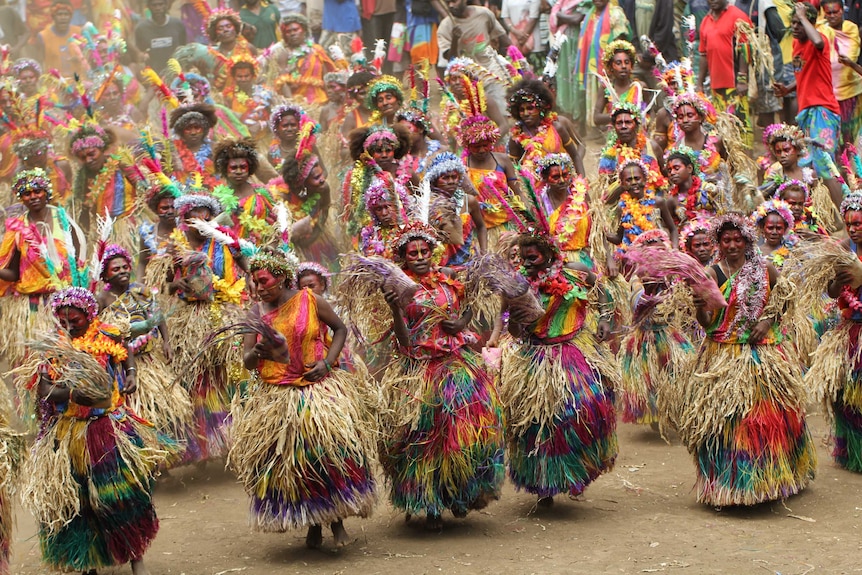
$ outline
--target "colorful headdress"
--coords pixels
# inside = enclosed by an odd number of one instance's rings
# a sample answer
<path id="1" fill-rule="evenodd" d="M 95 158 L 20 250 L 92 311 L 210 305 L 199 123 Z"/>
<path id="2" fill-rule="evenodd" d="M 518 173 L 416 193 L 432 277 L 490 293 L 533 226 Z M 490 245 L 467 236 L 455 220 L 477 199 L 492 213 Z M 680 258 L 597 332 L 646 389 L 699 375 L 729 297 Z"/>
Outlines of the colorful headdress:
<path id="1" fill-rule="evenodd" d="M 690 254 L 688 245 L 690 240 L 695 236 L 699 234 L 706 234 L 711 240 L 711 225 L 708 219 L 700 217 L 687 221 L 680 231 L 679 236 L 680 250 Z"/>
<path id="2" fill-rule="evenodd" d="M 847 195 L 840 204 L 840 212 L 842 217 L 849 211 L 858 211 L 862 212 L 862 191 L 857 190 Z"/>
<path id="3" fill-rule="evenodd" d="M 397 198 L 393 197 L 393 185 L 387 180 L 375 177 L 367 188 L 363 197 L 366 208 L 372 219 L 377 223 L 373 208 L 384 202 L 390 202 L 401 214 L 401 222 L 406 221 L 404 210 L 409 203 L 409 199 L 406 188 L 403 186 L 394 185 L 394 189 L 398 196 Z"/>
<path id="4" fill-rule="evenodd" d="M 655 227 L 654 229 L 648 230 L 636 236 L 632 242 L 630 247 L 641 247 L 651 243 L 660 242 L 669 248 L 671 247 L 669 235 L 663 230 Z"/>
<path id="5" fill-rule="evenodd" d="M 804 192 L 805 202 L 807 204 L 810 194 L 809 186 L 803 181 L 795 179 L 791 179 L 786 181 L 779 186 L 774 194 L 774 198 L 778 199 L 782 199 L 782 195 L 784 191 L 790 188 L 797 188 Z"/>
<path id="6" fill-rule="evenodd" d="M 780 123 L 778 124 L 773 124 L 764 129 L 763 134 L 763 141 L 771 153 L 773 148 L 776 143 L 784 141 L 791 143 L 798 151 L 801 156 L 807 154 L 807 140 L 804 132 L 797 126 Z"/>
<path id="7" fill-rule="evenodd" d="M 422 178 L 432 183 L 444 174 L 451 172 L 457 172 L 462 175 L 466 174 L 466 169 L 461 159 L 451 152 L 442 152 L 434 157 L 431 164 L 426 171 Z"/>
<path id="8" fill-rule="evenodd" d="M 330 274 L 329 271 L 320 264 L 316 262 L 307 261 L 301 263 L 297 266 L 296 273 L 297 282 L 304 275 L 312 273 L 320 277 L 324 285 L 324 290 L 329 289 L 329 278 Z"/>
<path id="9" fill-rule="evenodd" d="M 554 103 L 554 99 L 553 95 L 544 83 L 539 80 L 523 79 L 510 88 L 507 99 L 508 103 L 509 111 L 513 118 L 519 118 L 519 108 L 521 104 L 530 103 L 541 109 L 548 110 L 553 109 Z"/>
<path id="10" fill-rule="evenodd" d="M 280 26 L 282 27 L 286 26 L 292 23 L 298 23 L 305 30 L 306 34 L 309 32 L 310 26 L 309 19 L 304 15 L 300 13 L 292 13 L 284 15 L 281 19 Z"/>
<path id="11" fill-rule="evenodd" d="M 398 101 L 403 103 L 404 98 L 403 87 L 400 81 L 395 77 L 388 75 L 383 75 L 371 81 L 368 85 L 365 103 L 367 108 L 371 110 L 376 110 L 376 99 L 381 93 L 388 92 L 392 92 Z"/>
<path id="12" fill-rule="evenodd" d="M 645 124 L 645 120 L 644 113 L 641 107 L 638 103 L 620 100 L 613 105 L 611 112 L 611 118 L 615 118 L 619 113 L 629 113 L 637 122 L 639 127 L 643 127 Z"/>
<path id="13" fill-rule="evenodd" d="M 291 278 L 291 280 L 296 277 L 296 266 L 294 262 L 282 252 L 278 250 L 262 249 L 254 254 L 249 260 L 249 271 L 254 272 L 264 270 L 268 271 L 274 276 Z"/>
<path id="14" fill-rule="evenodd" d="M 476 115 L 463 120 L 457 134 L 459 142 L 462 147 L 466 148 L 472 145 L 487 143 L 494 143 L 498 141 L 500 137 L 500 132 L 499 128 L 495 122 L 486 116 L 482 115 Z"/>
<path id="15" fill-rule="evenodd" d="M 91 321 L 95 318 L 98 312 L 98 305 L 95 296 L 87 289 L 80 287 L 68 287 L 55 292 L 51 299 L 51 306 L 52 312 L 56 315 L 60 309 L 67 307 L 77 309 L 86 313 L 88 320 Z"/>
<path id="16" fill-rule="evenodd" d="M 84 150 L 94 148 L 105 150 L 112 141 L 112 139 L 105 129 L 93 122 L 88 122 L 80 127 L 70 138 L 70 149 L 72 154 L 76 155 Z"/>
<path id="17" fill-rule="evenodd" d="M 40 190 L 45 190 L 49 201 L 53 192 L 51 180 L 47 173 L 41 168 L 35 168 L 31 170 L 26 170 L 19 172 L 13 185 L 12 189 L 16 196 L 20 199 L 23 193 L 27 191 Z"/>
<path id="18" fill-rule="evenodd" d="M 550 154 L 540 157 L 536 162 L 535 171 L 537 176 L 542 179 L 546 173 L 551 167 L 556 166 L 560 167 L 562 169 L 567 169 L 571 172 L 576 171 L 571 157 L 567 154 Z"/>
<path id="19" fill-rule="evenodd" d="M 10 70 L 13 76 L 17 77 L 22 71 L 29 69 L 33 70 L 37 76 L 42 76 L 42 66 L 36 61 L 29 58 L 20 58 L 15 61 Z"/>
<path id="20" fill-rule="evenodd" d="M 380 126 L 374 126 L 364 141 L 363 146 L 364 150 L 369 152 L 375 149 L 390 147 L 396 150 L 400 144 L 399 140 L 394 131 L 386 127 Z"/>
<path id="21" fill-rule="evenodd" d="M 629 42 L 625 40 L 618 39 L 607 44 L 603 53 L 603 64 L 606 70 L 611 67 L 615 54 L 619 52 L 624 52 L 629 55 L 629 57 L 633 65 L 637 60 L 637 55 L 635 47 Z"/>
<path id="22" fill-rule="evenodd" d="M 712 220 L 710 227 L 710 239 L 715 245 L 719 245 L 719 236 L 720 232 L 730 229 L 737 229 L 749 243 L 749 247 L 745 254 L 748 259 L 748 251 L 753 249 L 757 242 L 757 232 L 751 220 L 740 213 L 736 212 L 729 212 L 725 214 L 717 216 Z"/>
<path id="23" fill-rule="evenodd" d="M 697 152 L 691 148 L 681 143 L 680 145 L 668 150 L 664 157 L 666 165 L 673 155 L 686 157 L 693 169 L 692 174 L 694 176 L 700 175 L 700 161 Z"/>
<path id="24" fill-rule="evenodd" d="M 213 151 L 213 161 L 216 172 L 224 176 L 227 171 L 227 166 L 230 159 L 246 159 L 248 163 L 248 168 L 249 176 L 253 176 L 260 164 L 259 154 L 253 141 L 244 139 L 240 140 L 232 139 L 226 139 L 218 142 Z"/>
<path id="25" fill-rule="evenodd" d="M 255 58 L 248 54 L 241 54 L 232 57 L 227 63 L 229 74 L 233 75 L 233 70 L 238 66 L 242 67 L 243 66 L 250 67 L 253 71 L 254 76 L 257 77 L 260 72 L 260 64 Z"/>
<path id="26" fill-rule="evenodd" d="M 133 264 L 133 260 L 127 250 L 121 246 L 116 244 L 109 244 L 104 250 L 100 259 L 100 270 L 98 276 L 100 279 L 105 280 L 104 276 L 107 270 L 107 265 L 112 259 L 119 258 L 123 258 L 130 266 Z"/>
<path id="27" fill-rule="evenodd" d="M 676 96 L 671 100 L 670 109 L 675 114 L 681 106 L 688 105 L 695 109 L 702 118 L 705 123 L 713 124 L 716 120 L 716 110 L 709 101 L 703 94 L 695 92 L 684 92 Z"/>
<path id="28" fill-rule="evenodd" d="M 774 199 L 763 202 L 752 215 L 752 220 L 756 226 L 760 226 L 767 216 L 773 213 L 777 214 L 783 219 L 789 230 L 792 230 L 794 226 L 794 218 L 788 204 L 780 199 Z"/>
<path id="29" fill-rule="evenodd" d="M 650 172 L 649 166 L 638 157 L 632 156 L 623 159 L 621 158 L 617 167 L 616 175 L 617 179 L 621 179 L 623 171 L 627 168 L 633 166 L 640 168 L 644 176 L 645 181 L 649 178 Z"/>
<path id="30" fill-rule="evenodd" d="M 339 71 L 329 72 L 324 75 L 324 83 L 336 83 L 342 85 L 346 85 L 347 81 L 349 77 L 349 73 L 345 70 L 337 70 Z M 335 47 L 334 45 L 329 48 Z"/>
<path id="31" fill-rule="evenodd" d="M 228 8 L 221 8 L 212 11 L 209 16 L 202 30 L 213 44 L 217 41 L 216 31 L 215 29 L 218 22 L 224 20 L 230 20 L 234 25 L 239 35 L 242 25 L 242 21 L 240 15 L 235 10 Z"/>
<path id="32" fill-rule="evenodd" d="M 183 220 L 190 211 L 197 208 L 207 208 L 211 213 L 213 217 L 219 215 L 223 210 L 222 206 L 216 198 L 206 192 L 199 186 L 193 186 L 174 201 L 174 206 L 177 211 L 178 220 Z"/>
<path id="33" fill-rule="evenodd" d="M 432 127 L 429 119 L 426 113 L 422 110 L 416 107 L 411 106 L 411 107 L 402 108 L 397 111 L 395 117 L 395 121 L 406 121 L 416 126 L 420 127 L 427 133 L 431 131 Z"/>
<path id="34" fill-rule="evenodd" d="M 417 220 L 399 227 L 392 235 L 389 241 L 389 245 L 391 252 L 396 259 L 400 259 L 400 250 L 410 242 L 416 240 L 422 240 L 427 242 L 432 249 L 440 242 L 436 230 L 428 224 Z"/>
<path id="35" fill-rule="evenodd" d="M 41 129 L 36 128 L 32 129 L 25 129 L 17 130 L 12 132 L 12 148 L 14 153 L 22 159 L 26 157 L 31 153 L 39 149 L 49 147 L 51 138 L 49 133 Z"/>

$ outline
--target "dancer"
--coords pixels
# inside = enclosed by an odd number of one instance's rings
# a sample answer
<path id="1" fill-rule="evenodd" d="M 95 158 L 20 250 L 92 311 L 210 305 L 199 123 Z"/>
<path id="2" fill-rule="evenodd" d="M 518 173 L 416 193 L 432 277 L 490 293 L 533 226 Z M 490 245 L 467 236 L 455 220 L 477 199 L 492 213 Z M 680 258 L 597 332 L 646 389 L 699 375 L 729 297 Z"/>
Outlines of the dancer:
<path id="1" fill-rule="evenodd" d="M 537 495 L 541 506 L 550 506 L 557 494 L 580 495 L 593 480 L 612 469 L 617 453 L 616 423 L 614 405 L 614 382 L 619 379 L 612 360 L 605 356 L 600 343 L 610 334 L 609 315 L 602 314 L 595 334 L 589 326 L 595 324 L 587 293 L 595 287 L 596 276 L 580 263 L 564 264 L 559 248 L 548 235 L 524 233 L 518 239 L 523 272 L 539 297 L 545 313 L 535 321 L 510 308 L 509 331 L 518 341 L 503 360 L 500 389 L 503 402 L 506 407 L 506 429 L 510 477 L 516 488 Z M 599 302 L 605 301 L 603 290 L 598 290 Z"/>
<path id="2" fill-rule="evenodd" d="M 237 474 L 251 498 L 252 526 L 259 531 L 280 532 L 307 526 L 306 546 L 315 548 L 322 545 L 322 525 L 330 525 L 337 547 L 351 543 L 342 521 L 349 516 L 368 517 L 376 500 L 372 464 L 373 443 L 362 414 L 358 383 L 349 373 L 336 367 L 348 330 L 325 300 L 308 289 L 291 289 L 297 270 L 281 252 L 260 251 L 248 262 L 261 300 L 250 309 L 247 322 L 265 325 L 260 333 L 245 335 L 243 342 L 245 368 L 256 371 L 258 379 L 253 383 L 244 402 L 237 404 L 233 411 L 232 437 L 234 442 L 227 461 Z M 331 344 L 327 336 L 327 326 L 334 331 Z"/>
<path id="3" fill-rule="evenodd" d="M 388 398 L 387 415 L 382 434 L 381 462 L 391 484 L 390 500 L 395 507 L 410 514 L 426 512 L 426 528 L 434 530 L 442 528 L 442 512 L 449 509 L 458 518 L 464 517 L 470 509 L 481 509 L 492 499 L 498 498 L 503 479 L 503 442 L 502 409 L 491 378 L 484 368 L 481 359 L 468 345 L 477 337 L 466 329 L 472 315 L 464 300 L 463 285 L 434 264 L 432 254 L 438 243 L 435 231 L 426 224 L 415 222 L 402 228 L 392 239 L 392 252 L 409 277 L 419 284 L 419 289 L 408 305 L 399 304 L 399 294 L 391 288 L 384 288 L 384 295 L 390 308 L 400 357 L 387 371 L 381 384 Z"/>
<path id="4" fill-rule="evenodd" d="M 251 240 L 259 244 L 269 239 L 275 217 L 273 213 L 273 199 L 264 186 L 252 180 L 260 165 L 260 158 L 253 141 L 227 139 L 219 142 L 214 148 L 213 156 L 216 172 L 221 176 L 225 183 L 213 189 L 213 195 L 220 203 L 225 211 L 225 216 L 230 218 L 232 230 L 239 238 Z"/>
<path id="5" fill-rule="evenodd" d="M 714 219 L 711 230 L 713 240 L 719 249 L 718 262 L 708 268 L 708 273 L 720 288 L 727 302 L 727 308 L 707 313 L 702 298 L 696 298 L 698 322 L 705 328 L 707 336 L 701 347 L 691 376 L 682 395 L 678 431 L 694 458 L 697 476 L 697 500 L 710 506 L 751 505 L 785 498 L 802 490 L 814 476 L 817 455 L 805 420 L 803 389 L 798 365 L 784 349 L 779 321 L 793 293 L 784 284 L 777 290 L 778 273 L 757 250 L 755 228 L 748 219 L 737 213 L 730 213 Z"/>

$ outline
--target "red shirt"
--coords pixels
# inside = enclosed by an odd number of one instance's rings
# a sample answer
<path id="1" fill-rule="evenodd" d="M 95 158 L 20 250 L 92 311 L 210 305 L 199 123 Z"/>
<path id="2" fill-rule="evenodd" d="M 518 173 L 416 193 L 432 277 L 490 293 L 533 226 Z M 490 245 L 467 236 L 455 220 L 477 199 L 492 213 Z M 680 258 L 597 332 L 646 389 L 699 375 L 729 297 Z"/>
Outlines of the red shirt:
<path id="1" fill-rule="evenodd" d="M 739 9 L 734 6 L 730 6 L 716 19 L 710 12 L 701 23 L 699 52 L 706 55 L 711 89 L 722 89 L 735 88 L 735 68 L 736 52 L 734 48 L 734 40 L 736 21 L 741 20 L 751 24 L 749 17 Z"/>
<path id="2" fill-rule="evenodd" d="M 798 108 L 800 112 L 809 107 L 820 106 L 840 115 L 840 109 L 834 93 L 833 87 L 830 50 L 830 43 L 825 38 L 823 49 L 818 51 L 812 41 L 801 42 L 794 37 L 793 42 L 793 68 L 795 73 L 797 89 Z"/>

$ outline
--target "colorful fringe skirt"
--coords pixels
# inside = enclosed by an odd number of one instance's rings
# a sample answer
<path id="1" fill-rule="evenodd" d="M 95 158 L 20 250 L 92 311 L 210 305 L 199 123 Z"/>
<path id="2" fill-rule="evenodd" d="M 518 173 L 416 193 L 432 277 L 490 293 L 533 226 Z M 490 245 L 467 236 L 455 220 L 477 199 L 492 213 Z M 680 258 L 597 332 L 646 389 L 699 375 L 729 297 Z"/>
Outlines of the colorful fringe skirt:
<path id="1" fill-rule="evenodd" d="M 621 382 L 619 405 L 622 412 L 622 421 L 627 423 L 654 424 L 660 422 L 659 407 L 659 395 L 673 394 L 677 377 L 688 377 L 691 362 L 695 357 L 693 345 L 684 334 L 667 325 L 659 325 L 645 322 L 632 330 L 623 340 L 620 352 Z"/>
<path id="2" fill-rule="evenodd" d="M 805 378 L 806 386 L 812 390 L 812 395 L 822 404 L 832 420 L 833 457 L 840 466 L 851 471 L 862 473 L 862 346 L 859 341 L 862 336 L 862 323 L 845 320 L 824 336 L 820 345 L 814 354 L 812 365 Z"/>
<path id="3" fill-rule="evenodd" d="M 690 453 L 694 455 L 697 472 L 697 500 L 710 506 L 749 505 L 786 498 L 801 491 L 815 475 L 816 453 L 805 419 L 804 397 L 798 363 L 778 345 L 757 345 L 721 343 L 706 338 L 701 348 L 691 376 L 684 388 L 678 411 L 681 415 L 678 430 Z"/>
<path id="4" fill-rule="evenodd" d="M 403 357 L 388 369 L 381 384 L 385 397 L 381 415 L 380 460 L 391 486 L 390 498 L 393 506 L 410 514 L 425 513 L 430 516 L 439 516 L 447 509 L 461 517 L 470 510 L 483 507 L 489 500 L 498 498 L 504 477 L 503 410 L 491 378 L 484 368 L 480 356 L 468 348 L 461 348 L 445 356 L 422 360 Z"/>
<path id="5" fill-rule="evenodd" d="M 168 454 L 159 448 L 163 444 L 152 427 L 121 406 L 110 413 L 86 420 L 58 417 L 35 442 L 30 459 L 25 466 L 22 499 L 38 521 L 40 545 L 44 562 L 54 569 L 66 571 L 85 571 L 119 565 L 141 558 L 155 537 L 159 526 L 151 496 L 151 485 L 154 472 Z"/>
<path id="6" fill-rule="evenodd" d="M 233 442 L 227 463 L 238 475 L 251 499 L 251 524 L 256 531 L 280 532 L 312 525 L 327 525 L 349 516 L 369 517 L 376 501 L 375 482 L 372 472 L 374 445 L 355 376 L 336 368 L 325 380 L 305 387 L 281 386 L 256 382 L 250 387 L 247 397 L 236 399 L 233 406 L 231 434 Z"/>
<path id="7" fill-rule="evenodd" d="M 566 493 L 576 497 L 595 479 L 612 468 L 618 451 L 613 384 L 616 380 L 612 362 L 603 356 L 591 334 L 582 329 L 572 341 L 554 345 L 537 345 L 525 342 L 504 350 L 501 383 L 501 398 L 506 408 L 509 475 L 516 488 L 544 498 Z M 609 374 L 608 381 L 603 381 L 603 374 Z"/>

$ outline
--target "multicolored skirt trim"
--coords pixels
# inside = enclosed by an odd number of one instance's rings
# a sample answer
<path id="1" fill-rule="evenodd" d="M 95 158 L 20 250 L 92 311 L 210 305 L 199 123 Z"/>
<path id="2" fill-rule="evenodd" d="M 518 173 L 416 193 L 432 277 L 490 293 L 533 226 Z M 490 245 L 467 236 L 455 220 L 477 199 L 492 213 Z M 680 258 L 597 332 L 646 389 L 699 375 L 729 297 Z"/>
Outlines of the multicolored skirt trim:
<path id="1" fill-rule="evenodd" d="M 501 397 L 506 408 L 509 475 L 516 488 L 543 497 L 550 497 L 563 493 L 578 495 L 597 477 L 612 469 L 618 451 L 614 404 L 613 369 L 609 361 L 600 359 L 601 353 L 591 335 L 582 330 L 574 340 L 556 345 L 515 344 L 504 351 L 501 381 Z M 612 374 L 607 381 L 602 377 L 604 373 Z"/>
<path id="2" fill-rule="evenodd" d="M 816 465 L 816 452 L 805 420 L 803 394 L 798 363 L 778 345 L 722 344 L 707 338 L 702 346 L 693 370 L 681 397 L 679 433 L 683 441 L 694 456 L 697 469 L 697 500 L 712 506 L 751 505 L 785 498 L 802 490 L 814 476 Z"/>
<path id="3" fill-rule="evenodd" d="M 504 477 L 503 456 L 503 410 L 492 380 L 482 365 L 481 357 L 465 347 L 445 356 L 428 360 L 416 360 L 404 357 L 387 370 L 381 384 L 385 396 L 381 423 L 380 460 L 391 486 L 390 499 L 396 508 L 412 514 L 423 513 L 439 517 L 447 509 L 461 517 L 470 510 L 483 507 L 489 500 L 498 498 Z"/>
<path id="4" fill-rule="evenodd" d="M 323 381 L 305 387 L 279 386 L 257 382 L 252 385 L 246 398 L 236 400 L 233 405 L 231 434 L 233 445 L 228 456 L 228 464 L 237 474 L 251 498 L 251 524 L 256 531 L 280 532 L 312 525 L 327 525 L 349 516 L 369 517 L 376 501 L 375 480 L 372 473 L 374 442 L 365 416 L 356 377 L 337 368 Z"/>
<path id="5" fill-rule="evenodd" d="M 25 466 L 22 499 L 39 523 L 39 537 L 43 561 L 54 569 L 68 571 L 85 571 L 123 564 L 141 558 L 155 537 L 159 526 L 151 498 L 152 475 L 168 454 L 159 448 L 163 443 L 151 426 L 122 406 L 110 413 L 94 419 L 84 420 L 59 417 L 34 444 L 31 458 Z"/>
<path id="6" fill-rule="evenodd" d="M 862 324 L 855 322 L 844 320 L 833 330 L 825 334 L 820 345 L 814 354 L 812 365 L 805 378 L 806 386 L 812 390 L 812 394 L 823 406 L 832 421 L 833 458 L 843 468 L 856 472 L 862 472 L 862 346 L 859 341 L 862 336 Z"/>
<path id="7" fill-rule="evenodd" d="M 688 377 L 690 366 L 695 357 L 694 348 L 685 335 L 670 326 L 642 325 L 633 329 L 624 339 L 620 350 L 621 380 L 619 407 L 622 413 L 622 421 L 627 423 L 648 424 L 660 423 L 659 395 L 674 394 L 677 377 Z M 673 401 L 662 398 L 662 403 L 670 403 Z"/>

